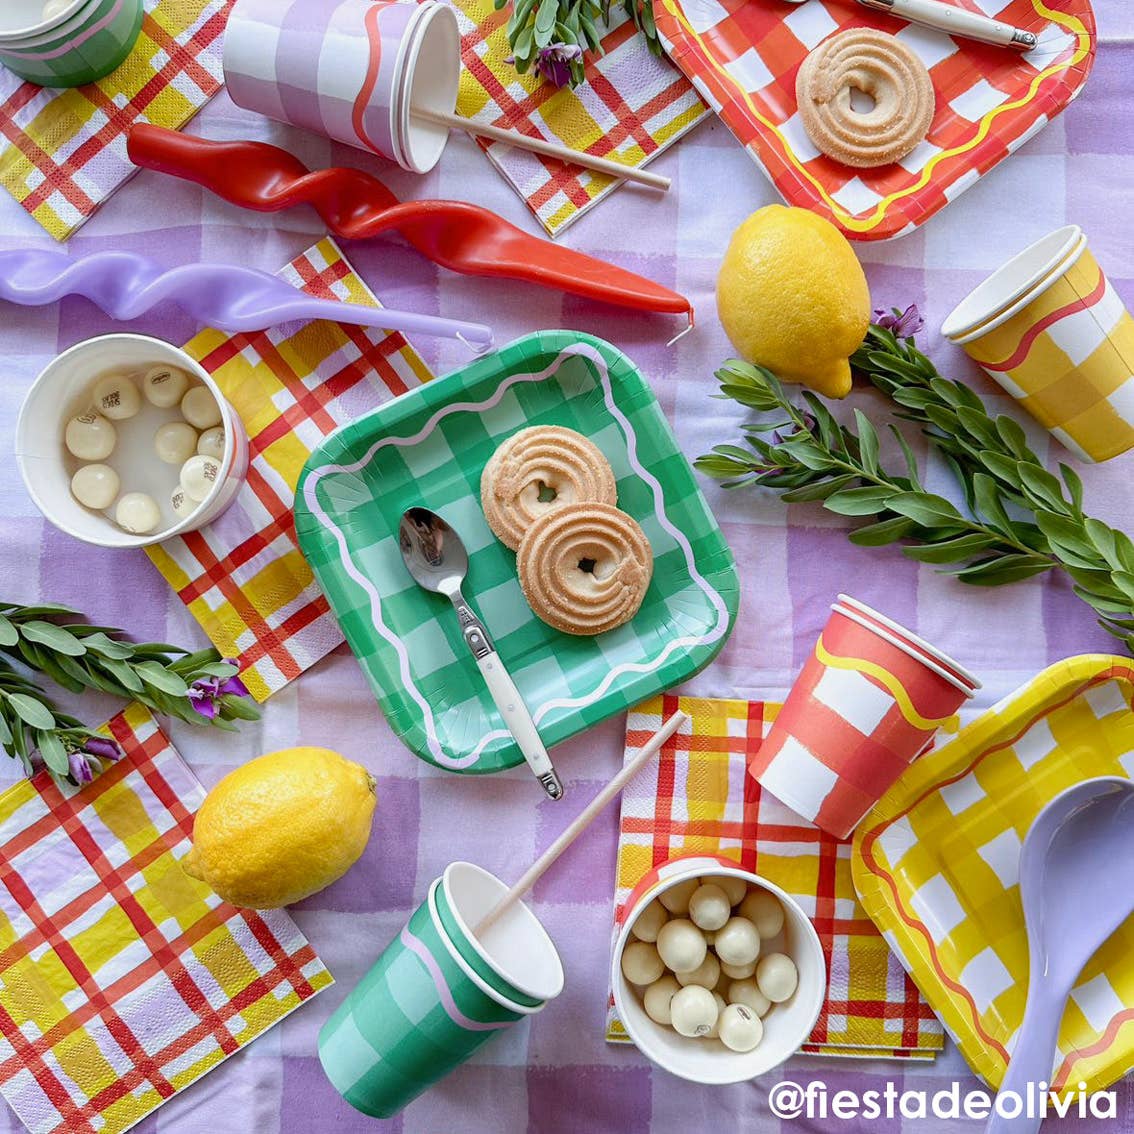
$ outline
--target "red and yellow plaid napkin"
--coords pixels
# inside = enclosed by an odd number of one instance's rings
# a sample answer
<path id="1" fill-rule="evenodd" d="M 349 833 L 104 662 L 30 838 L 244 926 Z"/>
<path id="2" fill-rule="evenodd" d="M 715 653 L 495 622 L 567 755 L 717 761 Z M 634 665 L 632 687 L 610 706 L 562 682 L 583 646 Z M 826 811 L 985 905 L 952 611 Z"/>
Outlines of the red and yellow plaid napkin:
<path id="1" fill-rule="evenodd" d="M 260 702 L 317 662 L 345 639 L 295 542 L 293 515 L 294 491 L 300 471 L 312 449 L 330 432 L 432 376 L 421 359 L 400 334 L 323 322 L 234 335 L 208 329 L 185 346 L 212 375 L 245 424 L 251 446 L 248 478 L 229 510 L 207 527 L 145 550 L 223 656 L 239 660 L 242 680 Z M 377 301 L 329 237 L 294 259 L 280 274 L 293 285 L 319 297 L 377 306 Z"/>
<path id="2" fill-rule="evenodd" d="M 126 156 L 126 133 L 138 121 L 178 129 L 218 92 L 222 84 L 221 46 L 231 0 L 146 0 L 141 34 L 127 60 L 99 82 L 65 90 L 39 88 L 0 67 L 0 183 L 57 240 L 67 239 L 136 169 Z"/>
<path id="3" fill-rule="evenodd" d="M 507 60 L 511 54 L 505 29 L 511 6 L 496 11 L 491 0 L 454 0 L 462 36 L 462 70 L 457 109 L 461 115 L 640 167 L 679 139 L 710 112 L 688 80 L 666 60 L 651 54 L 645 41 L 617 3 L 612 6 L 612 24 L 602 42 L 606 55 L 587 57 L 587 80 L 576 89 L 558 88 L 530 73 L 521 77 Z M 488 157 L 552 237 L 621 184 L 619 180 L 501 144 L 480 141 Z"/>
<path id="4" fill-rule="evenodd" d="M 0 1092 L 32 1134 L 114 1134 L 124 1131 L 333 982 L 330 974 L 286 912 L 237 910 L 185 874 L 178 863 L 189 850 L 194 813 L 204 799 L 205 791 L 144 707 L 133 705 L 106 726 L 125 754 L 85 788 L 59 790 L 45 772 L 0 794 Z"/>
<path id="5" fill-rule="evenodd" d="M 663 696 L 637 706 L 627 717 L 627 757 L 635 753 L 678 708 L 692 717 L 658 759 L 656 775 L 645 769 L 623 791 L 615 895 L 616 915 L 643 874 L 671 858 L 694 853 L 720 854 L 774 882 L 795 898 L 816 927 L 826 955 L 829 977 L 828 996 L 812 1035 L 801 1050 L 808 1054 L 886 1058 L 932 1059 L 944 1046 L 942 1026 L 857 900 L 851 877 L 851 842 L 835 840 L 765 793 L 745 771 L 750 756 L 761 743 L 780 706 L 773 703 Z M 607 1040 L 613 1042 L 630 1042 L 613 1009 L 613 995 L 608 1000 Z"/>

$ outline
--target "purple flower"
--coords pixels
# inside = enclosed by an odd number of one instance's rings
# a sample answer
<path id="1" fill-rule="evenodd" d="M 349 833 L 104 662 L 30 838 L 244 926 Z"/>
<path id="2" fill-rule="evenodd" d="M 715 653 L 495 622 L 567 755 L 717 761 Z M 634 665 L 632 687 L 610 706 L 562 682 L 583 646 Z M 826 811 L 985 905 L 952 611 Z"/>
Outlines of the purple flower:
<path id="1" fill-rule="evenodd" d="M 101 737 L 90 737 L 84 743 L 80 752 L 90 754 L 100 759 L 113 762 L 118 760 L 122 754 L 118 744 L 113 740 Z"/>
<path id="2" fill-rule="evenodd" d="M 911 338 L 924 328 L 925 322 L 916 304 L 910 304 L 905 310 L 899 313 L 897 307 L 889 311 L 880 308 L 874 310 L 874 324 L 879 327 L 891 330 L 897 338 Z"/>
<path id="3" fill-rule="evenodd" d="M 583 54 L 582 48 L 577 44 L 552 43 L 539 50 L 534 66 L 535 72 L 557 87 L 567 86 L 571 80 L 571 70 L 570 63 L 581 58 Z"/>
<path id="4" fill-rule="evenodd" d="M 72 779 L 81 784 L 90 783 L 93 779 L 93 772 L 89 762 L 82 751 L 74 751 L 69 754 L 69 768 Z"/>
<path id="5" fill-rule="evenodd" d="M 217 713 L 216 701 L 219 697 L 230 694 L 243 697 L 250 696 L 249 691 L 239 677 L 233 676 L 225 679 L 214 677 L 201 678 L 193 682 L 188 691 L 188 696 L 195 711 L 210 720 L 216 719 Z M 225 659 L 226 664 L 236 664 L 233 659 Z"/>

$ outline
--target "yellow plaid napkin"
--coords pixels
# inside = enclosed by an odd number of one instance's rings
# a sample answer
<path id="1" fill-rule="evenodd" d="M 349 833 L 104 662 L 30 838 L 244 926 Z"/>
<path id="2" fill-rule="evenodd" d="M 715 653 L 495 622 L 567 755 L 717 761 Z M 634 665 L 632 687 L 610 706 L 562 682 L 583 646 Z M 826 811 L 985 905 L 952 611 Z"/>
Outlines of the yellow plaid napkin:
<path id="1" fill-rule="evenodd" d="M 178 862 L 189 850 L 194 815 L 205 791 L 144 707 L 134 704 L 105 727 L 125 753 L 89 786 L 59 790 L 45 772 L 0 794 L 0 1092 L 32 1134 L 119 1134 L 332 983 L 329 973 L 286 911 L 236 910 L 183 872 Z"/>
<path id="2" fill-rule="evenodd" d="M 64 90 L 40 88 L 0 67 L 0 134 L 7 142 L 0 151 L 0 183 L 57 240 L 67 239 L 136 169 L 126 156 L 125 134 L 138 121 L 178 129 L 215 95 L 222 85 L 221 49 L 223 32 L 232 0 L 146 0 L 141 34 L 126 62 L 97 83 Z"/>
<path id="3" fill-rule="evenodd" d="M 612 6 L 612 25 L 602 41 L 605 56 L 587 55 L 587 81 L 574 89 L 559 89 L 531 74 L 520 76 L 511 63 L 506 28 L 510 6 L 496 12 L 492 0 L 450 0 L 456 8 L 462 36 L 462 70 L 457 109 L 461 115 L 640 167 L 679 139 L 710 112 L 687 79 L 666 60 L 655 56 L 617 3 Z M 480 141 L 488 157 L 553 237 L 620 184 L 619 180 L 501 144 Z"/>
<path id="4" fill-rule="evenodd" d="M 209 371 L 242 420 L 249 436 L 250 460 L 247 481 L 228 510 L 204 528 L 145 550 L 223 656 L 239 660 L 242 679 L 256 699 L 262 702 L 344 641 L 341 631 L 296 544 L 293 518 L 294 490 L 304 461 L 327 433 L 433 376 L 402 335 L 320 321 L 233 336 L 213 329 L 201 332 L 184 348 Z M 291 284 L 319 297 L 374 306 L 380 305 L 329 237 L 297 257 L 279 274 Z"/>
<path id="5" fill-rule="evenodd" d="M 801 1050 L 810 1054 L 883 1058 L 932 1059 L 944 1044 L 943 1028 L 857 900 L 851 878 L 851 841 L 841 842 L 808 823 L 762 789 L 746 772 L 748 760 L 762 740 L 780 708 L 779 704 L 663 695 L 636 707 L 627 718 L 627 759 L 679 708 L 692 717 L 658 759 L 655 774 L 647 769 L 633 779 L 622 795 L 615 901 L 616 916 L 643 875 L 671 858 L 698 853 L 721 855 L 775 883 L 794 897 L 811 919 L 823 945 L 829 976 L 828 995 L 815 1029 Z M 609 1042 L 630 1042 L 614 1012 L 612 993 L 608 1001 L 607 1037 Z"/>

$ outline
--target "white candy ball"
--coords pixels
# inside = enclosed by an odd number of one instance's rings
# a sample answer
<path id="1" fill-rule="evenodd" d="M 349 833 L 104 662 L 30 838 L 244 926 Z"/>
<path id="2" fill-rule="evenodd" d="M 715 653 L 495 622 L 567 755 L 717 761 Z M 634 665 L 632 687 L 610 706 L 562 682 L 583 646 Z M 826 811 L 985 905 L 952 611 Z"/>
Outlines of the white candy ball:
<path id="1" fill-rule="evenodd" d="M 732 876 L 723 875 L 712 877 L 709 881 L 718 886 L 724 891 L 729 901 L 730 907 L 735 906 L 742 901 L 747 892 L 748 884 L 744 879 Z"/>
<path id="2" fill-rule="evenodd" d="M 70 419 L 66 425 L 64 438 L 67 449 L 75 456 L 86 461 L 102 461 L 113 452 L 117 439 L 117 433 L 113 424 L 106 418 L 91 409 Z"/>
<path id="3" fill-rule="evenodd" d="M 179 480 L 181 487 L 189 498 L 196 503 L 203 501 L 212 489 L 220 474 L 220 465 L 211 458 L 200 455 L 196 455 L 189 458 L 181 468 Z"/>
<path id="4" fill-rule="evenodd" d="M 700 884 L 698 879 L 690 879 L 674 886 L 661 894 L 658 900 L 671 913 L 682 915 L 687 914 L 690 897 Z"/>
<path id="5" fill-rule="evenodd" d="M 725 892 L 722 888 L 713 883 L 707 883 L 698 887 L 690 897 L 688 909 L 690 919 L 701 929 L 715 931 L 724 925 L 731 917 L 731 905 Z"/>
<path id="6" fill-rule="evenodd" d="M 655 946 L 647 942 L 635 941 L 627 944 L 623 951 L 621 963 L 622 972 L 630 983 L 640 985 L 649 985 L 656 981 L 663 975 L 665 967 Z"/>
<path id="7" fill-rule="evenodd" d="M 210 391 L 202 386 L 196 386 L 189 389 L 182 398 L 180 406 L 182 416 L 192 425 L 202 430 L 218 425 L 222 419 L 220 408 Z"/>
<path id="8" fill-rule="evenodd" d="M 143 378 L 142 387 L 148 401 L 157 407 L 168 408 L 179 404 L 189 386 L 189 378 L 182 370 L 166 365 L 157 365 L 149 369 Z"/>
<path id="9" fill-rule="evenodd" d="M 754 924 L 762 940 L 773 938 L 782 930 L 785 916 L 783 906 L 774 895 L 761 889 L 752 888 L 740 904 L 739 916 L 746 918 Z"/>
<path id="10" fill-rule="evenodd" d="M 148 534 L 157 528 L 161 519 L 160 511 L 155 500 L 146 493 L 130 492 L 119 498 L 115 513 L 115 518 L 118 525 L 130 534 Z"/>
<path id="11" fill-rule="evenodd" d="M 196 450 L 199 454 L 211 457 L 219 462 L 224 455 L 226 441 L 224 428 L 220 425 L 207 430 L 200 435 Z"/>
<path id="12" fill-rule="evenodd" d="M 710 989 L 714 989 L 720 977 L 720 964 L 718 958 L 710 952 L 706 952 L 704 959 L 698 967 L 686 972 L 676 972 L 676 978 L 681 985 L 698 984 Z"/>
<path id="13" fill-rule="evenodd" d="M 167 423 L 159 427 L 155 433 L 153 442 L 155 451 L 160 460 L 169 464 L 183 465 L 196 452 L 198 437 L 196 431 L 184 421 Z"/>
<path id="14" fill-rule="evenodd" d="M 71 490 L 78 502 L 86 507 L 103 511 L 113 503 L 119 492 L 120 480 L 115 470 L 104 464 L 91 464 L 81 467 L 74 475 L 71 482 Z"/>
<path id="15" fill-rule="evenodd" d="M 192 500 L 185 494 L 184 490 L 179 487 L 172 492 L 170 499 L 171 506 L 174 513 L 179 519 L 183 519 L 189 516 L 197 507 L 198 503 Z"/>
<path id="16" fill-rule="evenodd" d="M 763 1038 L 763 1026 L 760 1017 L 742 1004 L 730 1004 L 721 1012 L 718 1024 L 718 1032 L 721 1042 L 731 1050 L 743 1053 L 754 1049 Z"/>
<path id="17" fill-rule="evenodd" d="M 732 917 L 723 927 L 716 931 L 714 946 L 718 956 L 723 963 L 735 966 L 745 965 L 755 960 L 760 954 L 760 936 L 751 921 L 740 917 Z"/>
<path id="18" fill-rule="evenodd" d="M 667 920 L 667 915 L 665 910 L 656 900 L 649 903 L 635 920 L 631 928 L 632 935 L 640 940 L 648 942 L 656 942 L 658 933 Z"/>
<path id="19" fill-rule="evenodd" d="M 787 1001 L 794 993 L 798 984 L 798 971 L 791 958 L 781 953 L 772 953 L 761 959 L 756 968 L 756 980 L 759 990 L 773 1003 L 781 1003 Z"/>
<path id="20" fill-rule="evenodd" d="M 680 1034 L 688 1037 L 707 1036 L 712 1030 L 717 1021 L 718 1009 L 716 998 L 711 991 L 699 985 L 690 985 L 682 988 L 674 995 L 670 1003 L 671 1021 L 672 1027 Z"/>
<path id="21" fill-rule="evenodd" d="M 114 420 L 124 420 L 134 417 L 141 409 L 141 396 L 135 383 L 124 374 L 111 373 L 98 380 L 93 387 L 92 396 L 95 409 L 105 417 Z"/>
<path id="22" fill-rule="evenodd" d="M 742 980 L 753 976 L 756 969 L 756 962 L 752 961 L 744 965 L 735 966 L 722 962 L 721 967 L 722 974 L 733 980 Z"/>
<path id="23" fill-rule="evenodd" d="M 647 987 L 643 995 L 643 1005 L 647 1015 L 658 1024 L 669 1026 L 671 1022 L 671 1001 L 681 987 L 676 979 L 669 973 Z"/>
<path id="24" fill-rule="evenodd" d="M 706 958 L 707 948 L 703 935 L 693 923 L 686 919 L 676 919 L 668 922 L 661 928 L 657 941 L 657 950 L 666 966 L 676 973 L 689 972 L 698 968 Z"/>
<path id="25" fill-rule="evenodd" d="M 771 1006 L 771 1002 L 759 989 L 755 980 L 749 978 L 731 981 L 726 991 L 726 998 L 729 1003 L 741 1004 L 753 1011 L 757 1016 L 762 1017 L 768 1012 Z"/>
<path id="26" fill-rule="evenodd" d="M 717 1019 L 710 1030 L 707 1034 L 706 1038 L 712 1039 L 719 1038 L 719 1026 L 721 1015 L 727 1006 L 725 999 L 718 993 L 714 992 L 714 1000 L 716 1004 L 718 1013 Z"/>

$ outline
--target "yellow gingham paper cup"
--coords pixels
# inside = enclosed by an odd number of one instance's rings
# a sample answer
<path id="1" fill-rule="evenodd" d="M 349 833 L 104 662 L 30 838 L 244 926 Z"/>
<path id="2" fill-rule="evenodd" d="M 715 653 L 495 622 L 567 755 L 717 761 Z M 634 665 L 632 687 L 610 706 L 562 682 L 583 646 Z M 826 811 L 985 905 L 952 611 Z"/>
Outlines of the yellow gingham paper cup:
<path id="1" fill-rule="evenodd" d="M 1074 225 L 1046 236 L 1004 265 L 957 306 L 942 325 L 942 334 L 959 345 L 1067 448 L 1084 459 L 1103 462 L 1134 447 L 1134 321 L 1088 248 L 1086 240 Z"/>

